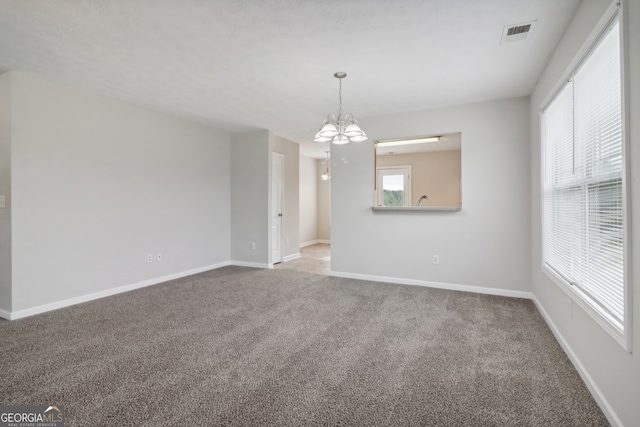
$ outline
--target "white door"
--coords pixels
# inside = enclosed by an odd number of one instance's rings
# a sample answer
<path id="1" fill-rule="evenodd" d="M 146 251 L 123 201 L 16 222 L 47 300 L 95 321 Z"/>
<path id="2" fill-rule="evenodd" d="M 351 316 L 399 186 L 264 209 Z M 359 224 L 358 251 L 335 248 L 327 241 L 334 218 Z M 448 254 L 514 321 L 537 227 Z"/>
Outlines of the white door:
<path id="1" fill-rule="evenodd" d="M 271 264 L 282 262 L 282 199 L 284 175 L 283 172 L 284 158 L 282 154 L 276 153 L 272 153 L 272 188 L 271 195 L 272 199 L 271 218 L 271 231 L 272 249 Z"/>

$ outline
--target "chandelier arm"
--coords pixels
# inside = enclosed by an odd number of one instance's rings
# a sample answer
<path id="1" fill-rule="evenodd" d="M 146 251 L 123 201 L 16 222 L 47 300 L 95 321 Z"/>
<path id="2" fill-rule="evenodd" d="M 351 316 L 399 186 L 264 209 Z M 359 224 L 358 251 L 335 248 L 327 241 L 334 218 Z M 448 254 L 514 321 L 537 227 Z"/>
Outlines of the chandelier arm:
<path id="1" fill-rule="evenodd" d="M 346 113 L 343 120 L 346 125 L 355 124 L 353 123 L 358 124 L 351 113 Z"/>

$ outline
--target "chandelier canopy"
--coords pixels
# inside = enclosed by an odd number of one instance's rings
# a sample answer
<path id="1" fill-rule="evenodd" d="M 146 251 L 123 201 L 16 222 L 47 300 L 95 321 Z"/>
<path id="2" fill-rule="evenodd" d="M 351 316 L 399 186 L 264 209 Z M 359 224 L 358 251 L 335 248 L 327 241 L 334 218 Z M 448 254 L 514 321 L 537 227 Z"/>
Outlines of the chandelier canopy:
<path id="1" fill-rule="evenodd" d="M 344 114 L 342 108 L 342 79 L 348 75 L 343 72 L 336 72 L 333 76 L 339 80 L 339 107 L 337 115 L 331 114 L 323 121 L 319 131 L 314 137 L 314 141 L 321 143 L 330 141 L 335 144 L 346 144 L 350 142 L 358 142 L 367 140 L 367 136 L 360 128 L 356 119 L 349 113 Z"/>

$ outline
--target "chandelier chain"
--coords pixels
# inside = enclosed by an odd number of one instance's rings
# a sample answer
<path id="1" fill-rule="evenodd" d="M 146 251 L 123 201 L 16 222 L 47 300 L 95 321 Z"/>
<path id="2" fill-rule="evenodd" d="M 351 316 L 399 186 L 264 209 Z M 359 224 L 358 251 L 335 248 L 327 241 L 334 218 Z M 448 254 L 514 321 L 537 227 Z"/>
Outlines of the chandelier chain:
<path id="1" fill-rule="evenodd" d="M 339 120 L 342 116 L 342 78 L 339 78 L 339 105 L 338 118 Z"/>

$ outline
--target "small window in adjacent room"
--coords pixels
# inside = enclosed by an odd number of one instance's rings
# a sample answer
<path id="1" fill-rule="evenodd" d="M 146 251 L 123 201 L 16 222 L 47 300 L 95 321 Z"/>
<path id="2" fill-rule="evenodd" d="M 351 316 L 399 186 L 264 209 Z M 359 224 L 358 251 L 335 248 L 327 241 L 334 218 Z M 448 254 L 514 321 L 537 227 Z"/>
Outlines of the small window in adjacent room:
<path id="1" fill-rule="evenodd" d="M 400 166 L 396 167 L 377 167 L 377 205 L 389 207 L 394 206 L 410 206 L 411 196 L 410 166 Z"/>
<path id="2" fill-rule="evenodd" d="M 543 185 L 543 225 L 542 246 L 543 270 L 558 283 L 619 342 L 630 352 L 630 309 L 628 275 L 628 267 L 625 263 L 627 239 L 625 143 L 623 118 L 620 23 L 617 13 L 550 103 L 542 109 Z"/>

